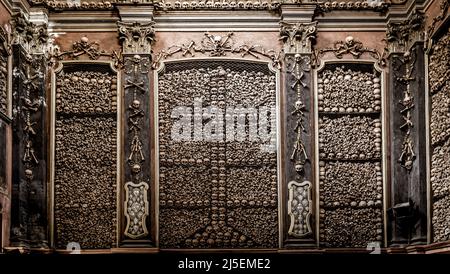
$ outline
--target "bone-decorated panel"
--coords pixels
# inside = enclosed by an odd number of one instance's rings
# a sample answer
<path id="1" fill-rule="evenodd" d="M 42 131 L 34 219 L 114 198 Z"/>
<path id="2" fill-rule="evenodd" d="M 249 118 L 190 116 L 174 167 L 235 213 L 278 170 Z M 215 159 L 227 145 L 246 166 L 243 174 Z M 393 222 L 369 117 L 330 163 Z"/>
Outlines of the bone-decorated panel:
<path id="1" fill-rule="evenodd" d="M 383 233 L 383 180 L 382 159 L 381 84 L 381 75 L 371 64 L 343 63 L 335 64 L 331 63 L 325 65 L 324 69 L 319 72 L 317 80 L 318 108 L 319 115 L 318 122 L 319 170 L 319 236 L 321 245 L 327 247 L 366 247 L 369 243 L 377 242 L 381 243 L 384 238 Z"/>
<path id="2" fill-rule="evenodd" d="M 159 219 L 160 247 L 165 248 L 265 248 L 278 246 L 278 212 L 277 161 L 275 148 L 276 134 L 276 78 L 265 63 L 237 61 L 192 61 L 186 62 L 168 62 L 158 76 L 159 175 Z"/>
<path id="3" fill-rule="evenodd" d="M 67 64 L 56 75 L 55 112 L 55 151 L 54 196 L 55 244 L 57 248 L 65 248 L 69 242 L 78 242 L 82 248 L 111 248 L 116 238 L 117 211 L 116 170 L 117 122 L 116 118 L 117 102 L 117 76 L 107 65 L 97 64 L 81 65 Z"/>
<path id="4" fill-rule="evenodd" d="M 450 78 L 448 75 L 450 68 L 450 32 L 446 32 L 433 46 L 429 58 L 429 82 L 431 101 L 430 133 L 431 137 L 431 167 L 432 209 L 432 222 L 433 242 L 445 241 L 450 239 L 450 181 L 449 177 L 450 161 L 448 156 L 450 152 L 450 109 Z"/>

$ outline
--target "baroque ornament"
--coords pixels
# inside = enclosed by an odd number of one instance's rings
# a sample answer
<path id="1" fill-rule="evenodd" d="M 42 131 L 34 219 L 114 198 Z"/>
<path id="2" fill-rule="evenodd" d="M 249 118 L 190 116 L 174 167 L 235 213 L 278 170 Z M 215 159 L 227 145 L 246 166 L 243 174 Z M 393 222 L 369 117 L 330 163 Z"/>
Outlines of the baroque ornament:
<path id="1" fill-rule="evenodd" d="M 150 54 L 152 44 L 155 38 L 155 33 L 153 28 L 154 22 L 143 24 L 138 22 L 128 23 L 119 21 L 118 24 L 119 37 L 122 42 L 123 50 L 123 54 L 129 54 L 127 53 L 136 54 Z"/>
<path id="2" fill-rule="evenodd" d="M 386 32 L 386 40 L 391 48 L 390 52 L 396 51 L 397 47 L 401 49 L 406 49 L 412 40 L 415 39 L 420 38 L 420 36 L 415 38 L 416 35 L 423 29 L 424 25 L 424 16 L 422 12 L 416 10 L 407 20 L 400 22 L 392 22 L 388 24 Z"/>
<path id="3" fill-rule="evenodd" d="M 413 126 L 412 117 L 412 112 L 414 108 L 414 97 L 410 89 L 410 82 L 417 80 L 413 75 L 415 66 L 416 58 L 415 52 L 411 57 L 411 52 L 407 51 L 403 56 L 403 61 L 406 67 L 405 74 L 401 76 L 396 76 L 396 81 L 398 81 L 406 86 L 405 90 L 403 92 L 403 99 L 398 103 L 403 107 L 400 111 L 404 122 L 399 128 L 405 132 L 403 139 L 402 148 L 401 154 L 398 160 L 402 167 L 406 168 L 407 170 L 411 170 L 416 156 L 414 152 L 414 142 L 411 135 L 411 130 Z"/>
<path id="4" fill-rule="evenodd" d="M 282 40 L 285 46 L 284 53 L 305 53 L 311 51 L 311 42 L 315 39 L 317 27 L 317 22 L 305 23 L 298 23 L 300 22 L 293 23 L 285 22 L 281 22 L 280 36 L 281 36 L 280 40 Z"/>
<path id="5" fill-rule="evenodd" d="M 46 53 L 46 47 L 48 39 L 47 26 L 45 25 L 36 25 L 33 23 L 28 21 L 24 14 L 21 12 L 14 15 L 11 20 L 11 25 L 13 30 L 12 37 L 12 44 L 21 45 L 24 49 L 24 50 L 30 54 L 37 54 Z"/>
<path id="6" fill-rule="evenodd" d="M 131 102 L 128 107 L 127 116 L 127 122 L 128 134 L 125 139 L 129 141 L 129 155 L 126 156 L 130 170 L 131 180 L 125 184 L 126 195 L 125 208 L 125 215 L 127 219 L 127 223 L 125 231 L 125 235 L 131 238 L 135 239 L 143 237 L 148 234 L 148 230 L 146 226 L 146 220 L 149 210 L 148 206 L 147 193 L 149 186 L 142 173 L 142 166 L 146 159 L 144 151 L 142 134 L 143 135 L 146 129 L 145 120 L 146 113 L 143 109 L 144 96 L 147 96 L 148 82 L 148 69 L 150 65 L 150 58 L 136 54 L 125 58 L 124 68 L 126 73 L 125 78 L 126 82 L 124 86 L 125 92 L 125 99 Z"/>
<path id="7" fill-rule="evenodd" d="M 185 57 L 189 55 L 193 58 L 198 51 L 213 57 L 218 57 L 225 56 L 229 53 L 239 54 L 243 57 L 250 55 L 255 58 L 265 57 L 271 59 L 273 67 L 280 69 L 281 67 L 281 53 L 277 53 L 272 49 L 266 50 L 260 45 L 249 45 L 245 44 L 237 46 L 234 46 L 234 42 L 232 39 L 233 33 L 231 32 L 225 35 L 211 34 L 206 32 L 203 39 L 199 42 L 192 40 L 189 42 L 184 44 L 171 46 L 167 49 L 161 51 L 156 54 L 152 67 L 154 69 L 158 68 L 161 61 L 180 52 L 181 56 Z"/>
<path id="8" fill-rule="evenodd" d="M 303 237 L 313 232 L 310 222 L 312 209 L 311 187 L 312 187 L 311 183 L 307 181 L 300 183 L 294 182 L 296 181 L 291 181 L 288 185 L 289 200 L 288 201 L 288 214 L 290 217 L 290 224 L 288 234 L 297 237 Z"/>
<path id="9" fill-rule="evenodd" d="M 335 42 L 333 48 L 327 48 L 316 50 L 315 55 L 315 66 L 322 55 L 328 52 L 332 52 L 336 58 L 341 59 L 344 55 L 349 54 L 353 56 L 353 58 L 358 59 L 360 58 L 362 54 L 367 53 L 373 58 L 377 60 L 379 66 L 385 66 L 385 60 L 383 55 L 379 53 L 376 49 L 368 48 L 364 47 L 362 42 L 355 39 L 351 36 L 347 36 L 344 41 L 339 41 Z"/>
<path id="10" fill-rule="evenodd" d="M 11 54 L 11 48 L 9 38 L 9 33 L 2 27 L 0 27 L 0 112 L 6 116 L 8 116 L 8 58 Z"/>

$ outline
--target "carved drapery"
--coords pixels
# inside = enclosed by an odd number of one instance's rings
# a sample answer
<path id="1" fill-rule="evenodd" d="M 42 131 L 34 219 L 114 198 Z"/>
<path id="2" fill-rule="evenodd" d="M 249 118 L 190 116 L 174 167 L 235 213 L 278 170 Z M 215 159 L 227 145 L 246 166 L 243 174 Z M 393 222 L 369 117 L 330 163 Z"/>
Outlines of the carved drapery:
<path id="1" fill-rule="evenodd" d="M 382 139 L 381 106 L 382 91 L 380 74 L 372 64 L 344 62 L 326 63 L 322 70 L 318 71 L 317 82 L 318 118 L 319 200 L 319 236 L 321 245 L 331 247 L 365 247 L 371 242 L 380 242 L 384 239 L 383 234 L 383 186 L 382 163 Z"/>
<path id="2" fill-rule="evenodd" d="M 151 64 L 151 49 L 155 34 L 153 28 L 153 22 L 144 24 L 137 22 L 128 23 L 124 22 L 118 22 L 119 37 L 122 42 L 124 61 L 124 93 L 125 118 L 126 122 L 124 125 L 125 160 L 127 164 L 125 170 L 125 192 L 124 213 L 126 220 L 126 224 L 124 230 L 125 237 L 133 239 L 144 239 L 149 233 L 148 225 L 150 225 L 149 214 L 150 210 L 148 197 L 150 197 L 150 127 L 150 89 L 149 71 Z"/>
<path id="3" fill-rule="evenodd" d="M 57 52 L 52 56 L 54 60 L 65 60 L 56 64 L 60 66 L 55 70 L 53 77 L 54 115 L 54 179 L 53 183 L 54 201 L 54 225 L 55 247 L 65 249 L 70 242 L 78 242 L 82 248 L 109 248 L 114 247 L 116 242 L 117 211 L 117 139 L 118 123 L 117 119 L 119 80 L 116 72 L 109 61 L 97 61 L 102 55 L 110 59 L 117 55 L 100 50 L 97 43 L 91 43 L 87 37 L 82 37 L 80 41 L 74 43 L 72 49 L 66 52 Z M 78 61 L 66 61 L 78 58 Z"/>
<path id="4" fill-rule="evenodd" d="M 197 61 L 186 60 L 177 62 L 166 62 L 164 70 L 158 75 L 159 139 L 159 201 L 160 243 L 161 247 L 208 248 L 221 248 L 278 247 L 278 219 L 277 162 L 275 145 L 276 135 L 276 75 L 268 68 L 267 63 L 255 63 L 250 61 L 206 60 Z M 255 130 L 256 121 L 259 127 L 259 135 Z"/>
<path id="5" fill-rule="evenodd" d="M 316 35 L 317 22 L 306 23 L 294 22 L 281 22 L 280 39 L 284 42 L 285 60 L 285 87 L 287 104 L 285 115 L 286 131 L 285 135 L 286 141 L 286 153 L 285 157 L 286 165 L 285 176 L 287 185 L 285 189 L 287 211 L 284 217 L 287 223 L 284 236 L 286 245 L 293 244 L 314 245 L 313 215 L 312 194 L 311 190 L 313 186 L 310 182 L 313 178 L 312 173 L 313 166 L 311 161 L 313 139 L 311 124 L 312 119 L 311 88 L 311 47 Z"/>
<path id="6" fill-rule="evenodd" d="M 450 152 L 449 130 L 450 126 L 449 112 L 450 102 L 450 83 L 448 75 L 450 68 L 450 31 L 447 31 L 443 36 L 438 39 L 431 49 L 431 53 L 429 57 L 429 87 L 431 106 L 430 128 L 431 160 L 432 220 L 433 242 L 445 241 L 450 239 L 450 206 L 450 196 L 449 192 L 450 180 L 449 167 L 450 165 L 448 156 Z"/>

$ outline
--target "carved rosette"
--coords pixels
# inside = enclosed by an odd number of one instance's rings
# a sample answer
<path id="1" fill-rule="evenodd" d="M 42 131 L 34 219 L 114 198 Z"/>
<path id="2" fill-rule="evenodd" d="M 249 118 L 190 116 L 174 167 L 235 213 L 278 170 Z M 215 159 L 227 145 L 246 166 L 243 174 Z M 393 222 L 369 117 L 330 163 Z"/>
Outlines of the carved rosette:
<path id="1" fill-rule="evenodd" d="M 151 50 L 155 37 L 155 33 L 153 28 L 154 22 L 147 23 L 131 22 L 118 22 L 118 26 L 119 38 L 122 43 L 122 49 L 124 56 L 124 92 L 125 90 L 124 100 L 126 112 L 126 123 L 124 127 L 126 133 L 124 137 L 126 146 L 125 151 L 127 166 L 125 170 L 125 193 L 124 214 L 126 218 L 126 227 L 124 233 L 125 236 L 132 239 L 140 239 L 148 235 L 147 222 L 149 214 L 149 207 L 148 196 L 150 176 L 151 176 L 148 166 L 150 166 L 149 157 L 150 153 L 149 140 L 149 115 L 150 111 L 149 104 L 149 70 L 151 63 Z"/>

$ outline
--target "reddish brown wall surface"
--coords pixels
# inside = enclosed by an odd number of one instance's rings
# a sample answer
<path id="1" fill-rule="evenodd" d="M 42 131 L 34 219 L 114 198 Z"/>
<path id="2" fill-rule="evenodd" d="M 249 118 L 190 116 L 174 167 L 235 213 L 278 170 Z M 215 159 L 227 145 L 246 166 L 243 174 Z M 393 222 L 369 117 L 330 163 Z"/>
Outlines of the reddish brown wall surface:
<path id="1" fill-rule="evenodd" d="M 0 249 L 5 246 L 9 246 L 9 235 L 10 227 L 9 229 L 10 219 L 10 210 L 11 188 L 11 173 L 12 169 L 11 164 L 12 154 L 11 148 L 12 144 L 11 139 L 11 130 L 9 126 L 7 126 L 6 131 L 6 153 L 7 157 L 6 172 L 6 178 L 7 186 L 5 191 L 0 191 L 0 207 L 1 209 L 0 214 L 2 214 L 2 223 L 0 223 L 1 229 L 3 235 L 0 235 L 0 245 L 1 243 Z M 8 24 L 11 18 L 11 15 L 8 9 L 4 5 L 0 0 L 0 25 L 5 28 L 5 25 Z"/>

